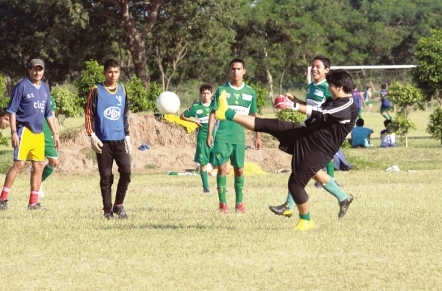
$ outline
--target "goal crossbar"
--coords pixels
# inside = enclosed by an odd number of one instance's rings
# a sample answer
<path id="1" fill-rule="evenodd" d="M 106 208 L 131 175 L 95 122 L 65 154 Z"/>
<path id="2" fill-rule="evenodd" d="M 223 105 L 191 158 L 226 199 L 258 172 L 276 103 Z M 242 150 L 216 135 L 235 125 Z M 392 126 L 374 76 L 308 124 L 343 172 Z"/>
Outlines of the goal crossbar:
<path id="1" fill-rule="evenodd" d="M 330 69 L 338 69 L 351 70 L 355 70 L 362 69 L 360 70 L 369 69 L 404 69 L 413 68 L 417 66 L 415 65 L 367 65 L 365 66 L 331 66 Z M 307 75 L 308 84 L 312 83 L 311 70 L 312 66 L 308 66 Z"/>

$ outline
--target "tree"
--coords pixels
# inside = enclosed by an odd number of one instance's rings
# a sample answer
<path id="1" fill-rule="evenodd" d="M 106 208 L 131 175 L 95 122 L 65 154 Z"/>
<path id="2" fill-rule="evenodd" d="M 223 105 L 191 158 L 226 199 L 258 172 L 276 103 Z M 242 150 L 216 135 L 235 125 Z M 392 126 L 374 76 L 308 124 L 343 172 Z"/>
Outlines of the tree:
<path id="1" fill-rule="evenodd" d="M 433 96 L 437 98 L 441 108 L 442 106 L 442 45 L 441 41 L 442 37 L 442 30 L 431 30 L 431 35 L 427 37 L 421 38 L 415 47 L 415 57 L 417 61 L 417 67 L 412 70 L 413 80 L 417 85 L 426 95 L 427 100 L 430 100 Z"/>
<path id="2" fill-rule="evenodd" d="M 440 140 L 442 145 L 442 108 L 439 107 L 431 114 L 429 118 L 430 120 L 427 128 L 427 132 L 431 134 L 433 138 L 438 139 Z"/>
<path id="3" fill-rule="evenodd" d="M 415 125 L 409 118 L 410 109 L 414 106 L 418 107 L 419 109 L 423 109 L 424 97 L 420 89 L 419 89 L 412 84 L 403 84 L 400 82 L 395 82 L 389 86 L 388 93 L 388 99 L 392 101 L 399 109 L 393 122 L 390 124 L 390 128 L 399 136 L 400 136 L 401 140 L 405 140 L 405 147 L 408 147 L 408 140 L 407 136 L 410 129 L 416 129 Z"/>
<path id="4" fill-rule="evenodd" d="M 77 101 L 78 106 L 84 109 L 86 105 L 88 95 L 92 87 L 96 84 L 104 81 L 105 79 L 103 72 L 105 71 L 103 65 L 98 64 L 98 62 L 94 60 L 84 62 L 86 67 L 79 77 L 79 78 L 74 81 L 74 86 L 76 87 L 78 96 Z"/>
<path id="5" fill-rule="evenodd" d="M 58 87 L 56 87 L 51 90 L 51 94 L 55 101 L 57 108 L 55 112 L 58 119 L 62 128 L 64 126 L 64 122 L 66 118 L 74 118 L 80 116 L 83 110 L 78 104 L 78 96 L 70 91 L 69 89 Z"/>
<path id="6" fill-rule="evenodd" d="M 84 12 L 80 3 L 76 3 L 72 0 L 61 1 L 55 0 L 31 0 L 27 1 L 13 0 L 0 0 L 1 33 L 0 40 L 2 47 L 0 51 L 1 73 L 12 80 L 8 84 L 7 90 L 9 94 L 15 82 L 27 75 L 26 65 L 33 58 L 42 58 L 45 62 L 45 79 L 51 85 L 56 83 L 61 84 L 74 72 L 81 69 L 82 61 L 111 52 L 111 40 L 102 25 L 90 20 Z"/>

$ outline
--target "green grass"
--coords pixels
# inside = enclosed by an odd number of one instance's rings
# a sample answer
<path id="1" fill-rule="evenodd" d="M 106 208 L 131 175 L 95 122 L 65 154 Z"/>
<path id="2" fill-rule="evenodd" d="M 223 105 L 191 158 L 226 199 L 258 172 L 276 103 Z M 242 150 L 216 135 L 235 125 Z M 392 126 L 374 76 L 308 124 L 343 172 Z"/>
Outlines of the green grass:
<path id="1" fill-rule="evenodd" d="M 217 195 L 213 193 L 216 178 L 210 177 L 212 195 L 202 195 L 199 176 L 133 175 L 125 206 L 130 217 L 127 221 L 102 219 L 98 175 L 64 175 L 56 173 L 45 182 L 45 196 L 41 203 L 50 210 L 43 212 L 26 211 L 29 173 L 25 173 L 19 176 L 10 195 L 9 210 L 0 213 L 2 224 L 2 254 L 0 262 L 3 267 L 2 289 L 7 290 L 99 290 L 118 287 L 123 290 L 376 290 L 407 290 L 438 289 L 442 282 L 440 257 L 442 246 L 439 210 L 442 198 L 439 194 L 441 170 L 419 170 L 415 172 L 386 173 L 379 171 L 356 171 L 335 173 L 345 190 L 355 194 L 356 198 L 345 218 L 337 220 L 338 207 L 335 199 L 324 191 L 313 187 L 311 183 L 307 186 L 316 228 L 308 232 L 293 232 L 297 217 L 289 219 L 273 215 L 266 206 L 282 202 L 285 197 L 287 174 L 273 174 L 257 177 L 246 177 L 245 202 L 247 213 L 243 215 L 232 213 L 221 215 L 217 212 Z M 233 193 L 232 179 L 228 178 L 228 193 Z M 228 194 L 228 204 L 233 207 L 234 195 Z"/>

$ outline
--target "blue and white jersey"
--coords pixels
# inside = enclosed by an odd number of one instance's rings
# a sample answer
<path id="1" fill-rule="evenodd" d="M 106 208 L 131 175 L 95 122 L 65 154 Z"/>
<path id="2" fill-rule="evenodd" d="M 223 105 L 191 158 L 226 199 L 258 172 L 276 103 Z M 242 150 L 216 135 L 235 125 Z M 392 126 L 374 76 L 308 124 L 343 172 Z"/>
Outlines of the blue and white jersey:
<path id="1" fill-rule="evenodd" d="M 96 105 L 95 126 L 95 135 L 101 140 L 108 141 L 125 140 L 124 117 L 124 111 L 126 104 L 126 94 L 122 84 L 117 84 L 118 88 L 114 93 L 110 92 L 103 84 L 97 84 L 97 89 L 98 97 Z"/>
<path id="2" fill-rule="evenodd" d="M 49 99 L 50 93 L 49 86 L 41 80 L 40 86 L 34 85 L 27 77 L 15 85 L 12 91 L 11 97 L 6 112 L 16 115 L 17 130 L 21 127 L 25 126 L 30 129 L 34 133 L 42 133 L 44 118 L 53 116 Z"/>

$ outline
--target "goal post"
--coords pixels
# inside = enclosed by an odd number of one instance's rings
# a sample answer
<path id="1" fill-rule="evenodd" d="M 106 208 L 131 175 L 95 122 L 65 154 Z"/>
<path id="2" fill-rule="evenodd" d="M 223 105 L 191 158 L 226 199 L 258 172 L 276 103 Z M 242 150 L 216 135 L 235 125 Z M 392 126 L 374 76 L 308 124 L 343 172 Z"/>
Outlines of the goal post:
<path id="1" fill-rule="evenodd" d="M 352 77 L 355 84 L 362 89 L 366 86 L 370 86 L 374 89 L 380 87 L 380 84 L 384 83 L 388 84 L 397 81 L 407 82 L 411 81 L 411 76 L 410 72 L 412 68 L 416 67 L 416 65 L 368 65 L 364 66 L 331 66 L 331 69 L 345 69 Z M 312 82 L 311 71 L 312 66 L 309 66 L 307 70 L 307 79 L 309 85 Z"/>

